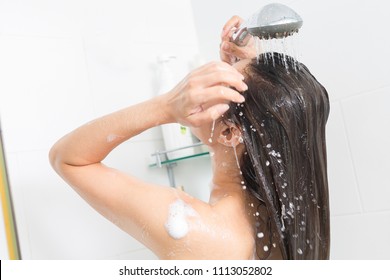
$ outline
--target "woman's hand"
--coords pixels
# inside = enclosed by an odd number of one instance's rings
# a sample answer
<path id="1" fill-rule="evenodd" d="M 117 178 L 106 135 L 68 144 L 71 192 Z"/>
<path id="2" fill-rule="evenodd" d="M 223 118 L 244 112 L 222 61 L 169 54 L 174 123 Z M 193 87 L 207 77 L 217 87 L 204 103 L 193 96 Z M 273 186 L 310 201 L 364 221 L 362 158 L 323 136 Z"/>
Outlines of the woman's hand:
<path id="1" fill-rule="evenodd" d="M 247 58 L 252 58 L 256 57 L 256 50 L 255 46 L 254 39 L 251 37 L 245 46 L 238 46 L 234 43 L 233 43 L 231 38 L 235 31 L 239 28 L 243 21 L 243 19 L 238 16 L 234 16 L 226 22 L 223 28 L 221 36 L 220 52 L 220 56 L 221 60 L 227 63 L 231 64 L 231 65 L 239 60 Z"/>
<path id="2" fill-rule="evenodd" d="M 194 70 L 172 90 L 166 95 L 168 108 L 167 110 L 173 121 L 180 123 L 187 126 L 193 126 L 198 127 L 205 123 L 208 123 L 218 118 L 229 109 L 229 102 L 241 103 L 245 101 L 243 96 L 238 92 L 247 90 L 247 85 L 243 82 L 244 76 L 238 70 L 226 63 L 222 62 L 212 62 Z"/>

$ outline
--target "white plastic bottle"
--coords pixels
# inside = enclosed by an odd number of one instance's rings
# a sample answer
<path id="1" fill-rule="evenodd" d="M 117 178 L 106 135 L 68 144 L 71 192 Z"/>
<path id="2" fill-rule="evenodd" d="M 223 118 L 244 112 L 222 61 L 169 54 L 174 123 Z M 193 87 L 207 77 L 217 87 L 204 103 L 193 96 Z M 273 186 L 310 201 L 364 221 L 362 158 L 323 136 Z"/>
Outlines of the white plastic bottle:
<path id="1" fill-rule="evenodd" d="M 180 124 L 176 123 L 171 123 L 169 124 L 165 124 L 161 126 L 165 146 L 165 150 L 171 150 L 183 147 L 193 145 L 193 139 L 192 134 L 189 128 Z M 172 68 L 172 61 L 176 57 L 167 55 L 160 55 L 158 59 L 160 74 L 159 76 L 160 82 L 158 93 L 159 95 L 167 93 L 169 90 L 173 89 L 177 82 L 178 82 L 173 73 Z M 168 159 L 173 159 L 191 155 L 195 152 L 193 148 L 188 148 L 186 149 L 180 150 L 168 153 L 167 155 Z"/>

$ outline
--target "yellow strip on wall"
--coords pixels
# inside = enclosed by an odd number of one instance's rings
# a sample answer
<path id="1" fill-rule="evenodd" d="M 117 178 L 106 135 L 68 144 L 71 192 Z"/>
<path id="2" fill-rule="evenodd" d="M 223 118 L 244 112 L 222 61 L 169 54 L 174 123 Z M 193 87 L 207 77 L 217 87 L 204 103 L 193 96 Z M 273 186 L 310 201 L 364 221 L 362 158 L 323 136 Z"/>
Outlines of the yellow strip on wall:
<path id="1" fill-rule="evenodd" d="M 6 175 L 5 158 L 4 159 L 2 140 L 0 134 L 0 199 L 2 207 L 3 213 L 3 218 L 5 226 L 5 230 L 7 245 L 8 247 L 9 257 L 11 260 L 20 259 L 20 254 L 17 235 L 16 228 L 14 221 L 11 197 L 9 189 L 8 182 Z"/>

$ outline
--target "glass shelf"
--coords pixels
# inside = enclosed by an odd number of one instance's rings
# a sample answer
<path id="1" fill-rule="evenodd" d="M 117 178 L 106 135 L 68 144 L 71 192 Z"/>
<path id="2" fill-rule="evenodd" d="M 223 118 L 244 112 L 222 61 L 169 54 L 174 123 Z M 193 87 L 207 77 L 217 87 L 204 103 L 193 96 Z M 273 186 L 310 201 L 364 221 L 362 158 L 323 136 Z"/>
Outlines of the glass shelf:
<path id="1" fill-rule="evenodd" d="M 160 162 L 161 166 L 167 165 L 168 164 L 172 164 L 181 161 L 185 160 L 199 157 L 209 155 L 209 152 L 200 152 L 202 153 L 197 153 L 195 154 L 182 157 L 176 158 L 171 159 L 163 160 Z M 149 164 L 149 167 L 156 167 L 160 165 L 156 162 L 157 163 Z"/>
<path id="2" fill-rule="evenodd" d="M 177 164 L 177 162 L 191 159 L 198 158 L 204 156 L 209 155 L 209 151 L 203 151 L 190 155 L 174 158 L 168 159 L 168 154 L 172 152 L 197 147 L 205 144 L 200 142 L 189 146 L 181 147 L 176 149 L 163 151 L 158 151 L 151 155 L 155 157 L 156 162 L 148 165 L 150 166 L 148 167 L 161 167 L 165 166 L 167 171 L 168 176 L 170 185 L 172 187 L 177 187 L 175 182 L 175 178 L 174 174 L 173 169 Z M 161 158 L 163 157 L 164 159 Z"/>

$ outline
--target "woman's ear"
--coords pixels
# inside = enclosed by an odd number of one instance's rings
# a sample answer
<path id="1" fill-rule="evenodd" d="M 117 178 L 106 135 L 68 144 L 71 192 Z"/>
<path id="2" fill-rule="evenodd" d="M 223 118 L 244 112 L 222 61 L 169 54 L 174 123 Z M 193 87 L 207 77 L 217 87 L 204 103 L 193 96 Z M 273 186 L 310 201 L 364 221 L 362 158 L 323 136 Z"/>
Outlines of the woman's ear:
<path id="1" fill-rule="evenodd" d="M 243 143 L 243 139 L 241 131 L 236 125 L 232 123 L 227 123 L 229 124 L 224 124 L 222 128 L 218 137 L 218 141 L 219 143 L 229 147 L 235 147 L 240 144 Z"/>

